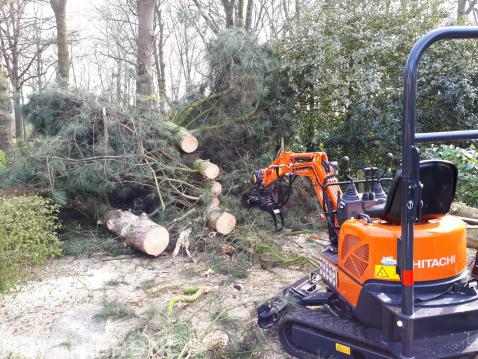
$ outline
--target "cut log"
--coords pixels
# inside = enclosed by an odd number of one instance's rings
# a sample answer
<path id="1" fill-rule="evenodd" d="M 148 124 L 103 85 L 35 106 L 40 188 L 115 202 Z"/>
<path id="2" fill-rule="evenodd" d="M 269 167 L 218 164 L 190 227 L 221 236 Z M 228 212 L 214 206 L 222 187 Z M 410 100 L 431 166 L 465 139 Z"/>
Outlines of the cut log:
<path id="1" fill-rule="evenodd" d="M 467 226 L 467 247 L 469 248 L 478 249 L 478 228 L 473 228 L 474 226 L 472 228 L 468 228 Z"/>
<path id="2" fill-rule="evenodd" d="M 216 181 L 211 181 L 210 184 L 210 190 L 215 196 L 219 196 L 220 195 L 222 191 L 222 187 L 221 183 L 220 183 Z"/>
<path id="3" fill-rule="evenodd" d="M 220 202 L 219 198 L 215 197 L 213 197 L 210 202 L 208 206 L 207 205 L 208 210 L 211 210 L 215 208 L 218 208 L 220 204 Z"/>
<path id="4" fill-rule="evenodd" d="M 218 166 L 212 163 L 208 160 L 207 160 L 197 159 L 199 160 L 195 160 L 193 166 L 195 170 L 202 174 L 204 178 L 209 179 L 215 179 L 219 174 L 220 170 Z"/>
<path id="5" fill-rule="evenodd" d="M 478 219 L 478 209 L 473 207 L 468 206 L 465 204 L 461 202 L 454 202 L 450 211 L 450 214 L 457 216 Z"/>
<path id="6" fill-rule="evenodd" d="M 232 232 L 236 225 L 236 220 L 234 216 L 220 208 L 214 208 L 209 210 L 206 216 L 207 221 L 210 226 L 217 232 L 226 235 Z"/>
<path id="7" fill-rule="evenodd" d="M 198 142 L 197 138 L 193 135 L 186 129 L 183 127 L 179 126 L 174 123 L 170 121 L 164 121 L 163 125 L 172 133 L 174 137 L 177 144 L 182 151 L 186 153 L 191 153 L 195 151 L 198 147 Z"/>
<path id="8" fill-rule="evenodd" d="M 167 229 L 150 220 L 146 215 L 138 216 L 128 211 L 116 210 L 109 210 L 105 212 L 103 217 L 108 229 L 119 236 L 124 239 L 127 244 L 149 255 L 156 256 L 163 252 L 167 247 L 169 243 L 169 233 Z"/>

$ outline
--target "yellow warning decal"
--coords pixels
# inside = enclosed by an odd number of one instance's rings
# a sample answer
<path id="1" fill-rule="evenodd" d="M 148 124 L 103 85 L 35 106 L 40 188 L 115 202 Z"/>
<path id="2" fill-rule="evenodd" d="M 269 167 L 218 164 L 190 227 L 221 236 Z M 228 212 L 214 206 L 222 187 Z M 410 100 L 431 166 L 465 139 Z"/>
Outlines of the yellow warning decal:
<path id="1" fill-rule="evenodd" d="M 351 348 L 348 346 L 342 344 L 336 343 L 336 351 L 340 352 L 344 354 L 351 355 Z"/>
<path id="2" fill-rule="evenodd" d="M 392 280 L 400 280 L 399 276 L 396 272 L 396 266 L 375 265 L 375 276 L 376 278 Z"/>

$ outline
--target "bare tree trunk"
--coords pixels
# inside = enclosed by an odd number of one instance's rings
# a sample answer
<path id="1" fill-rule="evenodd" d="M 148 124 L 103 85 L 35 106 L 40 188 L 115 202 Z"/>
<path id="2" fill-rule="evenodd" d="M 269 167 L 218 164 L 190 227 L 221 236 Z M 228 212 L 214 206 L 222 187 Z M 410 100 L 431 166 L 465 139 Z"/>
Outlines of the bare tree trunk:
<path id="1" fill-rule="evenodd" d="M 458 0 L 457 11 L 457 18 L 459 21 L 461 17 L 466 15 L 465 14 L 467 1 L 468 0 Z"/>
<path id="2" fill-rule="evenodd" d="M 222 0 L 222 2 L 226 17 L 226 28 L 233 28 L 234 26 L 234 4 L 235 0 Z"/>
<path id="3" fill-rule="evenodd" d="M 23 138 L 23 116 L 21 104 L 21 89 L 20 80 L 18 76 L 19 69 L 18 64 L 19 61 L 18 56 L 13 56 L 10 79 L 12 85 L 13 95 L 13 104 L 15 123 L 15 138 L 19 139 Z M 18 54 L 15 48 L 14 54 Z"/>
<path id="4" fill-rule="evenodd" d="M 164 115 L 165 113 L 165 106 L 167 97 L 166 90 L 166 83 L 164 55 L 164 23 L 162 17 L 162 12 L 158 6 L 155 6 L 155 12 L 156 20 L 159 27 L 159 38 L 157 44 L 154 48 L 154 53 L 157 76 L 159 99 L 160 112 Z"/>
<path id="5" fill-rule="evenodd" d="M 252 25 L 252 21 L 254 5 L 254 0 L 248 0 L 247 6 L 246 13 L 245 27 L 246 31 L 251 31 Z"/>
<path id="6" fill-rule="evenodd" d="M 21 102 L 21 98 L 20 92 L 15 91 L 13 94 L 13 100 L 15 124 L 15 139 L 19 139 L 23 138 L 24 131 L 23 124 L 23 120 Z"/>
<path id="7" fill-rule="evenodd" d="M 42 51 L 40 31 L 35 32 L 35 46 L 36 50 L 35 63 L 36 79 L 37 77 L 36 84 L 37 88 L 36 91 L 38 92 L 42 91 L 43 87 L 42 75 L 43 73 L 43 64 Z M 35 15 L 35 28 L 40 29 L 38 22 L 38 18 L 36 13 Z"/>
<path id="8" fill-rule="evenodd" d="M 136 102 L 138 107 L 144 109 L 150 109 L 154 100 L 152 78 L 152 60 L 154 41 L 153 29 L 155 0 L 137 0 L 138 26 L 137 49 L 137 64 L 136 93 L 137 97 Z"/>
<path id="9" fill-rule="evenodd" d="M 241 28 L 245 27 L 244 26 L 244 0 L 238 0 L 236 8 L 236 15 L 235 17 L 236 27 Z"/>
<path id="10" fill-rule="evenodd" d="M 57 34 L 58 59 L 57 78 L 58 82 L 64 85 L 68 85 L 69 79 L 69 73 L 70 63 L 68 46 L 67 37 L 66 10 L 67 0 L 50 0 L 50 3 L 55 15 Z"/>
<path id="11" fill-rule="evenodd" d="M 9 88 L 8 83 L 7 76 L 3 62 L 3 56 L 0 51 L 0 149 L 5 150 L 9 148 L 12 143 L 12 127 L 11 108 L 11 104 Z"/>
<path id="12" fill-rule="evenodd" d="M 467 19 L 466 18 L 474 9 L 478 2 L 478 0 L 458 0 L 457 9 L 457 19 L 459 22 L 463 19 Z"/>

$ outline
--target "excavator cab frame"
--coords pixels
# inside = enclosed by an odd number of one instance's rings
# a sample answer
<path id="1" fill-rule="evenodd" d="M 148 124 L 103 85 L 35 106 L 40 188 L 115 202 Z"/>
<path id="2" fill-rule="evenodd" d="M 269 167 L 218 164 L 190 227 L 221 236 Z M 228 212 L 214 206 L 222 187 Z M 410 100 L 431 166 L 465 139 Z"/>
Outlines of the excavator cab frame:
<path id="1" fill-rule="evenodd" d="M 403 105 L 402 140 L 402 169 L 403 185 L 402 198 L 401 225 L 400 250 L 402 296 L 401 313 L 404 319 L 401 336 L 401 355 L 406 358 L 413 357 L 414 315 L 414 225 L 420 218 L 420 179 L 419 175 L 420 153 L 417 143 L 467 140 L 478 139 L 478 130 L 463 130 L 443 132 L 416 133 L 416 108 L 418 67 L 421 57 L 432 44 L 441 40 L 478 38 L 478 27 L 445 27 L 430 32 L 417 41 L 410 53 L 405 67 L 404 78 Z"/>

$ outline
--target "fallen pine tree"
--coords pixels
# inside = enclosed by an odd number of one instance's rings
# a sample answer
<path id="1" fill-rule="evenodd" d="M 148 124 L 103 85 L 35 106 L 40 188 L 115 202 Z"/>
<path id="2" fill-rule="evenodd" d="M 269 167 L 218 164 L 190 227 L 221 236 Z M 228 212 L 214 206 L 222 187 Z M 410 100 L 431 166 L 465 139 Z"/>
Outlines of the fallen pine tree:
<path id="1" fill-rule="evenodd" d="M 217 165 L 192 153 L 198 146 L 198 140 L 186 129 L 162 118 L 156 112 L 140 113 L 133 108 L 123 109 L 91 94 L 75 90 L 61 90 L 54 88 L 32 96 L 26 108 L 26 118 L 33 126 L 33 140 L 19 145 L 16 149 L 16 162 L 6 171 L 5 182 L 13 186 L 22 186 L 50 193 L 57 202 L 66 207 L 77 207 L 107 227 L 133 247 L 150 255 L 158 255 L 168 247 L 170 231 L 194 221 L 201 221 L 215 231 L 226 234 L 232 231 L 236 223 L 234 215 L 222 209 L 221 214 L 211 219 L 210 212 L 219 207 L 219 195 L 222 189 L 221 183 L 214 181 L 221 171 Z"/>

